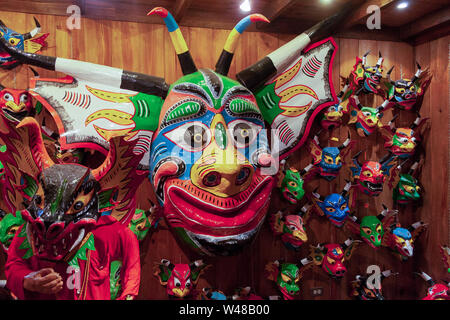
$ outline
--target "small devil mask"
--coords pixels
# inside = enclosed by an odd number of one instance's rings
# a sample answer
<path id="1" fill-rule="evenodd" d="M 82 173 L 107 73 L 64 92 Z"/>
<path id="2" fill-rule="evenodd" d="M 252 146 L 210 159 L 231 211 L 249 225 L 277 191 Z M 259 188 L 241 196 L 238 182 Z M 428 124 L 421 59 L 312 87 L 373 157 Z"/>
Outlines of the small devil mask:
<path id="1" fill-rule="evenodd" d="M 185 298 L 191 296 L 199 279 L 200 275 L 204 272 L 206 267 L 209 267 L 201 260 L 197 260 L 189 264 L 174 264 L 166 259 L 162 259 L 160 263 L 155 265 L 154 270 L 154 274 L 159 280 L 161 284 L 166 287 L 166 291 L 170 299 L 171 298 Z"/>
<path id="2" fill-rule="evenodd" d="M 270 225 L 273 232 L 276 236 L 281 236 L 282 243 L 289 249 L 298 250 L 303 243 L 307 242 L 308 239 L 305 228 L 305 223 L 308 219 L 310 206 L 305 205 L 298 214 L 286 214 L 279 210 L 277 213 L 270 216 Z"/>

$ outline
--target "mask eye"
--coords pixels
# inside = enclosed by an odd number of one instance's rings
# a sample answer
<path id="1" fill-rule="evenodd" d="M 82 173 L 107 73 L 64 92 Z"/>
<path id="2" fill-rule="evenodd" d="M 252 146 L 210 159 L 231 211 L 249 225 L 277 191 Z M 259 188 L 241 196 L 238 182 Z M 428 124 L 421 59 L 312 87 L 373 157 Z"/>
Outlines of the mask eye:
<path id="1" fill-rule="evenodd" d="M 366 111 L 361 113 L 366 117 L 370 117 L 371 115 L 371 113 Z"/>
<path id="2" fill-rule="evenodd" d="M 373 176 L 373 174 L 369 171 L 364 171 L 363 174 L 364 176 L 369 177 L 369 178 Z"/>
<path id="3" fill-rule="evenodd" d="M 20 39 L 16 38 L 10 38 L 8 41 L 12 46 L 16 46 L 20 41 Z"/>
<path id="4" fill-rule="evenodd" d="M 33 201 L 36 207 L 43 209 L 44 207 L 44 192 L 42 186 L 42 185 L 39 184 L 38 189 L 35 195 L 34 196 Z"/>
<path id="5" fill-rule="evenodd" d="M 325 156 L 325 162 L 328 164 L 334 164 L 334 160 L 330 157 L 329 156 Z"/>
<path id="6" fill-rule="evenodd" d="M 327 211 L 332 213 L 336 211 L 336 209 L 331 207 L 327 207 L 326 209 Z"/>
<path id="7" fill-rule="evenodd" d="M 410 193 L 414 192 L 414 188 L 415 189 L 413 186 L 405 185 L 405 187 L 404 187 L 407 192 Z"/>
<path id="8" fill-rule="evenodd" d="M 174 283 L 176 287 L 180 287 L 181 285 L 181 284 L 180 280 L 176 277 L 174 277 Z"/>
<path id="9" fill-rule="evenodd" d="M 415 86 L 411 86 L 410 89 L 411 92 L 415 92 L 416 90 Z"/>
<path id="10" fill-rule="evenodd" d="M 185 286 L 186 288 L 190 288 L 191 286 L 191 281 L 189 278 L 186 282 Z"/>
<path id="11" fill-rule="evenodd" d="M 7 101 L 14 101 L 14 100 L 13 96 L 9 93 L 8 92 L 3 95 L 3 99 Z"/>
<path id="12" fill-rule="evenodd" d="M 293 181 L 289 181 L 288 184 L 290 186 L 294 188 L 298 186 L 298 184 L 297 183 Z"/>
<path id="13" fill-rule="evenodd" d="M 335 106 L 330 106 L 327 111 L 329 112 L 333 112 L 337 110 L 336 109 Z"/>
<path id="14" fill-rule="evenodd" d="M 347 204 L 343 204 L 340 209 L 341 209 L 341 211 L 345 210 L 347 208 Z"/>
<path id="15" fill-rule="evenodd" d="M 291 284 L 292 280 L 291 278 L 284 274 L 281 274 L 281 277 L 284 283 L 285 281 L 287 284 Z"/>
<path id="16" fill-rule="evenodd" d="M 76 197 L 71 206 L 66 212 L 67 215 L 71 215 L 76 214 L 83 210 L 85 206 L 89 204 L 93 197 L 95 192 L 94 188 L 93 188 L 86 193 L 82 192 Z"/>
<path id="17" fill-rule="evenodd" d="M 371 229 L 367 227 L 363 227 L 362 230 L 365 234 L 370 235 L 372 233 Z"/>
<path id="18" fill-rule="evenodd" d="M 420 187 L 418 186 L 416 186 L 416 191 L 419 192 L 420 192 Z"/>
<path id="19" fill-rule="evenodd" d="M 336 163 L 337 165 L 341 164 L 341 158 L 338 156 L 336 159 Z"/>
<path id="20" fill-rule="evenodd" d="M 211 136 L 209 128 L 201 122 L 189 122 L 191 123 L 186 123 L 164 134 L 164 136 L 183 149 L 190 152 L 197 152 L 202 150 L 209 144 L 211 140 Z"/>
<path id="21" fill-rule="evenodd" d="M 327 256 L 327 261 L 330 265 L 334 265 L 335 264 L 335 260 Z"/>
<path id="22" fill-rule="evenodd" d="M 383 232 L 382 231 L 382 227 L 379 223 L 376 228 L 376 232 L 379 233 Z"/>
<path id="23" fill-rule="evenodd" d="M 234 143 L 237 148 L 245 148 L 249 146 L 255 140 L 259 133 L 262 128 L 262 126 L 249 121 L 241 120 L 234 120 L 228 124 Z"/>
<path id="24" fill-rule="evenodd" d="M 396 92 L 400 94 L 404 94 L 406 90 L 404 89 L 406 88 L 396 88 L 396 90 L 395 88 Z"/>
<path id="25" fill-rule="evenodd" d="M 23 102 L 24 103 L 28 102 L 28 94 L 22 94 L 20 97 L 20 102 Z"/>

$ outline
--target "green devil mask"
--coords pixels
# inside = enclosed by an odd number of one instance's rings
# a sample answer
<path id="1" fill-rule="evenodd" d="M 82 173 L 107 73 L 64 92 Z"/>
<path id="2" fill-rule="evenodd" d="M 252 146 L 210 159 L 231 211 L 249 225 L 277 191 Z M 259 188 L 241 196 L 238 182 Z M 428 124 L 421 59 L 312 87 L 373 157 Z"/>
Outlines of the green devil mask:
<path id="1" fill-rule="evenodd" d="M 370 246 L 374 247 L 378 247 L 381 245 L 381 241 L 384 234 L 384 230 L 381 221 L 375 216 L 366 216 L 361 219 L 360 230 L 360 235 Z"/>
<path id="2" fill-rule="evenodd" d="M 420 199 L 420 187 L 418 184 L 418 180 L 413 177 L 412 175 L 408 174 L 400 174 L 399 182 L 396 186 L 393 191 L 393 198 L 396 203 L 401 204 L 406 204 L 410 202 L 416 201 Z"/>
<path id="3" fill-rule="evenodd" d="M 281 183 L 280 190 L 284 198 L 290 202 L 294 204 L 303 198 L 304 194 L 303 184 L 304 182 L 299 172 L 295 168 L 291 168 L 287 170 L 286 169 L 284 177 Z"/>
<path id="4" fill-rule="evenodd" d="M 299 294 L 300 290 L 298 283 L 301 277 L 300 269 L 296 264 L 290 263 L 280 263 L 279 261 L 275 261 L 267 264 L 265 269 L 269 280 L 275 281 L 285 300 L 293 300 L 294 296 Z"/>
<path id="5" fill-rule="evenodd" d="M 10 245 L 17 230 L 24 222 L 24 221 L 19 210 L 15 214 L 9 213 L 4 215 L 0 222 L 0 240 L 6 252 Z"/>

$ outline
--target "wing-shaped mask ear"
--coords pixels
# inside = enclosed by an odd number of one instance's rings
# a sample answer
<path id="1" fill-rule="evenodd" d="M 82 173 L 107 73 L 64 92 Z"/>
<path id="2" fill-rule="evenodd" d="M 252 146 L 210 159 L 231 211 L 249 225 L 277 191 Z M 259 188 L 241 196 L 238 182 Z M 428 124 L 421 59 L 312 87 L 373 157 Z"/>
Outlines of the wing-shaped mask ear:
<path id="1" fill-rule="evenodd" d="M 160 282 L 161 285 L 166 286 L 167 282 L 171 275 L 172 270 L 174 266 L 169 260 L 163 259 L 162 259 L 160 263 L 156 263 L 153 268 L 154 274 L 154 276 L 158 278 Z"/>
<path id="2" fill-rule="evenodd" d="M 237 74 L 238 81 L 254 93 L 261 112 L 273 131 L 272 138 L 272 153 L 279 155 L 282 160 L 304 143 L 307 137 L 315 115 L 328 106 L 338 102 L 331 79 L 331 68 L 337 46 L 333 39 L 329 38 L 316 43 L 315 42 L 329 36 L 352 11 L 352 3 L 339 13 L 319 23 L 268 55 L 261 60 Z"/>
<path id="3" fill-rule="evenodd" d="M 0 153 L 0 160 L 3 164 L 5 168 L 5 179 L 3 183 L 3 198 L 10 212 L 14 212 L 23 207 L 22 200 L 33 195 L 37 185 L 36 182 L 42 170 L 51 166 L 54 164 L 46 150 L 43 142 L 40 128 L 35 119 L 28 117 L 23 120 L 16 126 L 9 124 L 7 130 L 0 131 L 0 144 L 7 146 L 7 151 Z"/>
<path id="4" fill-rule="evenodd" d="M 136 205 L 135 200 L 136 191 L 146 175 L 140 174 L 135 169 L 140 161 L 142 156 L 137 156 L 132 152 L 136 145 L 136 141 L 125 141 L 124 137 L 115 137 L 110 140 L 110 147 L 109 152 L 103 164 L 95 170 L 92 170 L 92 174 L 99 183 L 101 187 L 100 198 L 107 201 L 106 207 L 101 204 L 103 211 L 111 210 L 111 215 L 124 224 L 128 225 L 134 213 Z"/>
<path id="5" fill-rule="evenodd" d="M 135 150 L 136 154 L 145 153 L 139 168 L 145 171 L 148 167 L 148 154 L 153 133 L 157 128 L 161 107 L 168 91 L 168 87 L 164 79 L 111 67 L 81 61 L 41 55 L 33 53 L 27 53 L 7 43 L 4 39 L 0 38 L 0 47 L 22 62 L 35 66 L 64 73 L 69 76 L 58 79 L 42 79 L 38 77 L 30 79 L 30 93 L 51 113 L 57 124 L 61 148 L 65 150 L 75 148 L 90 148 L 107 154 L 109 146 L 108 140 L 115 136 L 126 136 L 130 139 L 139 141 Z"/>

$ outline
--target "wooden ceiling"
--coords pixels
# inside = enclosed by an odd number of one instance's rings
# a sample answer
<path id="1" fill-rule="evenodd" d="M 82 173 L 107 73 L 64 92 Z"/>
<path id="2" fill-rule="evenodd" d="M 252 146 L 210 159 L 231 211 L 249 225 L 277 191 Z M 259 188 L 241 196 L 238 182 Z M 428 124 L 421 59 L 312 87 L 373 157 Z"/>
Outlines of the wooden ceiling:
<path id="1" fill-rule="evenodd" d="M 408 0 L 409 6 L 401 11 L 396 5 L 404 0 L 251 0 L 252 13 L 262 13 L 271 20 L 270 24 L 258 23 L 247 30 L 265 32 L 299 34 L 319 21 L 335 13 L 346 3 L 350 1 L 354 2 L 356 10 L 352 18 L 338 31 L 338 36 L 344 37 L 399 41 L 405 41 L 416 44 L 450 34 L 450 0 Z M 163 20 L 158 17 L 150 17 L 145 14 L 154 7 L 163 6 L 173 13 L 180 26 L 206 27 L 210 28 L 231 29 L 242 18 L 248 14 L 241 11 L 239 7 L 243 0 L 13 0 L 0 0 L 0 10 L 42 14 L 50 14 L 67 16 L 67 7 L 76 3 L 81 9 L 82 18 L 103 19 L 161 24 Z M 366 26 L 366 21 L 368 16 L 367 9 L 368 5 L 378 5 L 381 9 L 381 30 L 369 30 Z"/>

